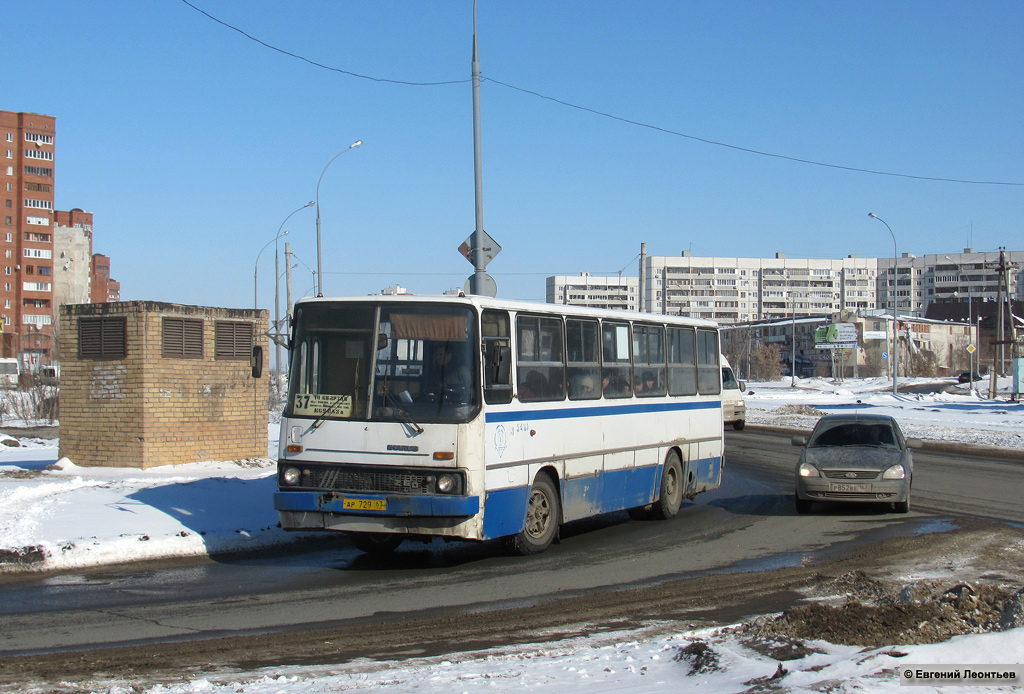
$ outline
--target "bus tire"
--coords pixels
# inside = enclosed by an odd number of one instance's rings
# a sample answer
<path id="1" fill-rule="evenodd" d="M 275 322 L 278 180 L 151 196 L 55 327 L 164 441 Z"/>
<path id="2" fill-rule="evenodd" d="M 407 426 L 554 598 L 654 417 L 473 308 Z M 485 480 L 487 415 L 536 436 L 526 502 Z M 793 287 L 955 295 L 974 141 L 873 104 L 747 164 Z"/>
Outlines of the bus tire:
<path id="1" fill-rule="evenodd" d="M 506 548 L 510 553 L 523 556 L 541 553 L 549 547 L 557 535 L 560 518 L 560 503 L 556 487 L 547 474 L 542 473 L 537 475 L 530 491 L 523 530 L 518 533 L 502 538 Z"/>
<path id="2" fill-rule="evenodd" d="M 658 520 L 667 520 L 677 515 L 681 505 L 684 485 L 682 467 L 679 455 L 676 451 L 672 451 L 667 455 L 662 474 L 658 497 L 651 509 L 651 515 Z"/>
<path id="3" fill-rule="evenodd" d="M 346 534 L 356 548 L 367 554 L 374 555 L 382 555 L 391 553 L 404 541 L 403 535 L 392 533 L 354 532 L 350 532 Z"/>
<path id="4" fill-rule="evenodd" d="M 733 422 L 732 426 L 733 426 L 734 430 L 739 431 L 744 429 L 745 425 L 745 420 L 740 419 Z"/>

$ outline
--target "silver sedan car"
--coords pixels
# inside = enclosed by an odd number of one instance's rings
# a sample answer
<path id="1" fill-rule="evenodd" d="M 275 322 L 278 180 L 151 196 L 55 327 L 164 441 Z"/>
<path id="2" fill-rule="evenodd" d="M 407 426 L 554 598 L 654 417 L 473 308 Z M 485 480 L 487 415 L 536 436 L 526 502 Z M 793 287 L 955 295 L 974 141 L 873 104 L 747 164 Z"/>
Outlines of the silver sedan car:
<path id="1" fill-rule="evenodd" d="M 919 448 L 923 445 L 919 439 L 905 438 L 897 422 L 891 416 L 858 414 L 834 414 L 821 417 L 809 437 L 793 436 L 793 445 L 803 447 L 795 472 L 795 508 L 801 514 L 810 512 L 815 501 L 890 503 L 897 513 L 909 512 L 913 472 L 911 448 Z"/>

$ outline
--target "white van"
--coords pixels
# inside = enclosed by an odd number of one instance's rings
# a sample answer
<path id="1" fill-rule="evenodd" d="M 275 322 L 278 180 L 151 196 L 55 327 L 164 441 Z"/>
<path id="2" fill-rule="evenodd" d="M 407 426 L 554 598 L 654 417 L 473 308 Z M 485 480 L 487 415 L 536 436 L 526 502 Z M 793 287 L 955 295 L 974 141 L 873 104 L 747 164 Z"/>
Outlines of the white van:
<path id="1" fill-rule="evenodd" d="M 722 389 L 721 393 L 724 425 L 733 425 L 734 430 L 742 430 L 745 425 L 745 403 L 743 397 L 743 392 L 746 388 L 745 382 L 737 379 L 727 358 L 721 354 L 722 374 Z"/>
<path id="2" fill-rule="evenodd" d="M 17 388 L 19 384 L 19 361 L 15 358 L 0 358 L 0 388 L 5 388 L 10 389 Z"/>

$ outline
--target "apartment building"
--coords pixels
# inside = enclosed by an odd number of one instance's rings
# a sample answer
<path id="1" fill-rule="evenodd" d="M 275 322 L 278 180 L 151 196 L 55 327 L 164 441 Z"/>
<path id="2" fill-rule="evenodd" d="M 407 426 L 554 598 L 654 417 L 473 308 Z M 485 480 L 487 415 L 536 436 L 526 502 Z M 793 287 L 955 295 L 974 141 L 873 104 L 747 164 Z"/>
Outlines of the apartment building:
<path id="1" fill-rule="evenodd" d="M 0 194 L 3 200 L 0 230 L 0 250 L 2 254 L 3 281 L 0 285 L 0 356 L 20 358 L 25 368 L 52 362 L 55 356 L 54 318 L 61 303 L 84 303 L 119 299 L 119 284 L 109 278 L 109 257 L 92 255 L 92 215 L 77 208 L 66 212 L 55 210 L 55 118 L 47 115 L 0 110 L 0 136 L 3 146 L 0 150 Z"/>
<path id="2" fill-rule="evenodd" d="M 53 245 L 55 118 L 40 114 L 0 111 L 0 137 L 3 141 L 0 175 L 3 199 L 3 211 L 0 241 L 3 255 L 3 283 L 0 287 L 0 318 L 3 332 L 2 357 L 22 357 L 33 363 L 48 362 L 53 340 Z"/>
<path id="3" fill-rule="evenodd" d="M 637 277 L 597 276 L 585 272 L 578 276 L 549 276 L 546 281 L 546 303 L 575 305 L 595 308 L 606 308 L 636 311 L 639 307 L 639 282 Z"/>
<path id="4" fill-rule="evenodd" d="M 686 251 L 680 256 L 644 256 L 643 288 L 644 311 L 702 318 L 725 324 L 737 324 L 778 319 L 790 316 L 830 316 L 842 311 L 861 313 L 897 312 L 900 316 L 923 317 L 930 304 L 995 301 L 999 298 L 999 251 L 981 253 L 965 248 L 963 253 L 929 254 L 919 257 L 906 252 L 899 258 L 859 258 L 853 254 L 841 259 L 788 258 L 783 252 L 773 258 L 697 257 Z M 631 289 L 639 284 L 635 277 L 599 277 L 583 273 L 579 276 L 547 277 L 547 302 L 600 307 L 637 309 L 640 304 Z M 1006 251 L 1004 257 L 1008 267 L 1008 290 L 1011 295 L 1024 296 L 1024 251 Z"/>
<path id="5" fill-rule="evenodd" d="M 685 251 L 681 256 L 651 256 L 646 258 L 644 293 L 649 312 L 703 318 L 724 323 L 736 323 L 779 318 L 792 315 L 827 316 L 844 309 L 874 308 L 877 304 L 877 260 L 852 256 L 841 259 L 795 259 L 778 252 L 774 258 L 696 257 Z"/>

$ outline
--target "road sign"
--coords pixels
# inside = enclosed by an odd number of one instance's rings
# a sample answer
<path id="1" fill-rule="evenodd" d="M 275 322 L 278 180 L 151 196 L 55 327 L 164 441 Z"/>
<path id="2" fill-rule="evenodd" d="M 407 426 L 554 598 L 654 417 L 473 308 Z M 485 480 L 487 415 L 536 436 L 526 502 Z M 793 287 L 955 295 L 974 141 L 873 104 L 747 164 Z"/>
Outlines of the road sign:
<path id="1" fill-rule="evenodd" d="M 889 357 L 889 353 L 886 351 L 882 353 L 882 358 L 884 359 L 888 359 Z"/>
<path id="2" fill-rule="evenodd" d="M 967 351 L 971 354 L 973 354 L 976 350 L 975 346 L 972 344 L 967 346 L 966 351 Z"/>
<path id="3" fill-rule="evenodd" d="M 484 231 L 482 231 L 483 241 L 481 248 L 484 268 L 501 251 L 501 247 Z M 470 263 L 475 265 L 473 255 L 473 236 L 472 234 L 459 246 L 458 250 Z"/>
<path id="4" fill-rule="evenodd" d="M 496 296 L 496 284 L 493 278 L 485 273 L 483 278 L 481 290 L 478 295 L 483 296 L 487 296 L 493 298 Z M 471 275 L 467 280 L 464 286 L 464 293 L 468 295 L 472 293 L 472 285 L 475 275 Z"/>

